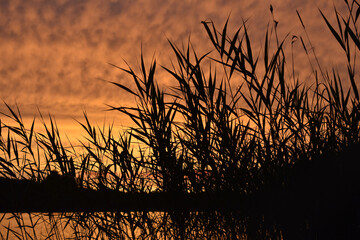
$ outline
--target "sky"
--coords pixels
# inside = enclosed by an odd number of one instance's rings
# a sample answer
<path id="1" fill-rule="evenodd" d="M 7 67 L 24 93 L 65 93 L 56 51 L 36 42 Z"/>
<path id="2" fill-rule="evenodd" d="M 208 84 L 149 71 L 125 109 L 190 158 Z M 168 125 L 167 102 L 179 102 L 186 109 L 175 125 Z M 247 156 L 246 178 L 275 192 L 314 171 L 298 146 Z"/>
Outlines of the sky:
<path id="1" fill-rule="evenodd" d="M 88 112 L 90 118 L 100 124 L 109 118 L 122 125 L 122 117 L 106 111 L 106 104 L 119 106 L 129 101 L 128 96 L 112 85 L 101 80 L 114 81 L 121 83 L 128 83 L 131 78 L 109 64 L 126 67 L 124 60 L 137 70 L 142 48 L 147 64 L 154 56 L 161 65 L 167 65 L 173 57 L 168 40 L 180 46 L 188 40 L 189 34 L 196 50 L 202 54 L 212 49 L 201 21 L 212 20 L 220 30 L 229 16 L 229 30 L 234 31 L 245 19 L 255 47 L 260 51 L 260 47 L 263 43 L 267 25 L 271 23 L 270 4 L 273 6 L 275 19 L 279 22 L 278 28 L 280 36 L 304 35 L 295 10 L 299 11 L 320 61 L 330 68 L 339 64 L 337 56 L 341 55 L 320 14 L 318 8 L 334 22 L 333 4 L 344 10 L 341 0 L 330 1 L 326 0 L 280 0 L 276 1 L 262 0 L 209 0 L 205 1 L 195 0 L 110 0 L 106 1 L 90 0 L 0 0 L 0 99 L 11 106 L 18 105 L 24 118 L 32 118 L 40 112 L 45 115 L 50 114 L 56 118 L 60 129 L 73 133 L 78 126 L 74 119 L 81 120 L 83 111 Z M 306 58 L 298 59 L 299 71 L 308 64 Z M 159 81 L 165 81 L 166 75 L 160 74 Z M 0 103 L 0 111 L 5 111 L 5 105 Z M 301 45 L 297 43 L 299 50 Z"/>

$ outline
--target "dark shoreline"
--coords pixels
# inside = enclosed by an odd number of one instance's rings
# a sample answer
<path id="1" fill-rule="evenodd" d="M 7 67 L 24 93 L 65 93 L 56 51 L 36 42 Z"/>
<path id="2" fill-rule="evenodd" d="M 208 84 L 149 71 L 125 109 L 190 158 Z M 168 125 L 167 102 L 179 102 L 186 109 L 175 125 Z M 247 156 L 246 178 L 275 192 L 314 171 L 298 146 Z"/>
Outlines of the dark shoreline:
<path id="1" fill-rule="evenodd" d="M 0 178 L 0 191 L 3 195 L 0 199 L 0 212 L 90 212 L 147 211 L 229 211 L 240 210 L 239 202 L 243 202 L 241 196 L 235 193 L 200 193 L 196 194 L 184 193 L 166 193 L 162 192 L 146 193 L 124 193 L 113 190 L 96 190 L 81 188 L 59 188 L 58 185 L 50 185 L 27 180 L 17 180 Z"/>

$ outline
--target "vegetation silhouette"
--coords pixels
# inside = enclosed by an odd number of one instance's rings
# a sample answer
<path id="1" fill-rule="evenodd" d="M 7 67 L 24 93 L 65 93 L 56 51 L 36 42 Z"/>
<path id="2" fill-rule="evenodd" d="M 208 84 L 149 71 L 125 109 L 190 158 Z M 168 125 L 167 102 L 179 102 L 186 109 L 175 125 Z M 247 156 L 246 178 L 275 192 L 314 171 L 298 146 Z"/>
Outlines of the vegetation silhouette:
<path id="1" fill-rule="evenodd" d="M 285 39 L 281 40 L 276 32 L 278 23 L 273 16 L 273 24 L 266 30 L 262 55 L 255 55 L 245 21 L 232 36 L 228 32 L 228 20 L 220 32 L 210 20 L 202 23 L 218 57 L 209 52 L 199 56 L 190 43 L 182 49 L 169 41 L 176 58 L 171 67 L 161 66 L 176 84 L 173 88 L 163 89 L 158 85 L 156 75 L 157 64 L 155 58 L 147 69 L 142 55 L 139 75 L 129 66 L 125 68 L 114 66 L 127 73 L 133 80 L 133 85 L 124 85 L 117 82 L 111 82 L 136 100 L 135 106 L 109 106 L 111 110 L 118 111 L 131 119 L 134 125 L 121 135 L 114 135 L 112 126 L 94 127 L 84 112 L 85 122 L 80 124 L 88 134 L 80 149 L 64 146 L 55 122 L 51 117 L 49 126 L 44 123 L 44 133 L 34 132 L 34 121 L 29 129 L 25 128 L 19 111 L 8 106 L 9 114 L 3 114 L 16 123 L 11 125 L 1 121 L 3 132 L 1 142 L 0 175 L 7 179 L 26 179 L 36 182 L 50 182 L 47 177 L 53 170 L 71 179 L 71 185 L 99 192 L 110 190 L 123 193 L 144 194 L 163 193 L 174 198 L 191 194 L 195 196 L 220 196 L 224 208 L 210 211 L 174 210 L 160 212 L 146 211 L 63 212 L 59 214 L 37 215 L 38 219 L 46 219 L 53 224 L 47 235 L 61 240 L 63 236 L 57 224 L 66 221 L 65 228 L 70 227 L 74 238 L 103 239 L 153 239 L 157 238 L 204 239 L 360 239 L 360 214 L 358 205 L 360 196 L 359 156 L 360 152 L 359 132 L 360 110 L 355 60 L 360 47 L 358 24 L 360 5 L 356 0 L 344 1 L 348 11 L 344 16 L 335 9 L 336 24 L 332 25 L 326 16 L 320 11 L 326 25 L 345 54 L 346 74 L 322 69 L 309 39 L 298 38 L 308 56 L 313 54 L 317 64 L 312 66 L 314 84 L 309 86 L 295 78 L 294 63 L 289 75 L 286 65 Z M 8 236 L 36 236 L 35 224 L 26 225 L 18 214 L 12 214 L 21 231 L 16 232 L 10 225 L 6 226 Z M 239 78 L 244 82 L 239 87 L 235 83 Z M 305 24 L 296 12 L 306 34 Z M 227 209 L 229 202 L 237 210 Z"/>

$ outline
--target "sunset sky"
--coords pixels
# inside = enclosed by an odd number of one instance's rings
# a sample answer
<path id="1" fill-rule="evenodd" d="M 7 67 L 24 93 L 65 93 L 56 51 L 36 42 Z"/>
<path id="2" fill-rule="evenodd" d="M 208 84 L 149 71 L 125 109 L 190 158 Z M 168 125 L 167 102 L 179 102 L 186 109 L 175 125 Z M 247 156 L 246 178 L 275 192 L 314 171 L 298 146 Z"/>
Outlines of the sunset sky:
<path id="1" fill-rule="evenodd" d="M 289 43 L 292 35 L 305 35 L 296 14 L 297 9 L 300 13 L 321 63 L 328 68 L 337 67 L 339 50 L 319 13 L 318 7 L 334 22 L 333 1 L 325 0 L 314 1 L 310 0 L 249 0 L 245 1 L 229 0 L 209 0 L 205 1 L 187 0 L 111 0 L 107 1 L 89 0 L 1 0 L 0 5 L 0 98 L 10 106 L 18 105 L 24 118 L 32 118 L 38 114 L 37 107 L 44 114 L 50 113 L 58 120 L 59 128 L 70 131 L 77 124 L 73 119 L 81 120 L 82 111 L 86 109 L 91 119 L 101 124 L 105 117 L 112 120 L 114 116 L 104 112 L 107 108 L 105 104 L 119 105 L 129 100 L 119 89 L 98 79 L 127 83 L 130 78 L 107 63 L 125 67 L 124 59 L 137 70 L 142 45 L 146 60 L 149 64 L 153 54 L 161 65 L 167 65 L 173 56 L 167 38 L 178 45 L 186 42 L 190 34 L 193 45 L 200 54 L 212 49 L 201 22 L 205 20 L 213 20 L 220 29 L 230 15 L 230 30 L 234 30 L 241 25 L 243 19 L 248 21 L 248 26 L 254 45 L 258 47 L 263 44 L 266 27 L 272 21 L 269 8 L 272 3 L 275 18 L 279 23 L 279 33 L 282 38 L 289 32 Z M 299 68 L 307 65 L 307 58 L 297 58 Z M 341 10 L 343 6 L 342 1 L 335 0 L 335 5 Z M 160 81 L 165 81 L 166 75 L 160 74 Z M 1 103 L 0 110 L 5 112 L 5 106 Z M 115 119 L 116 123 L 121 124 L 121 117 Z M 296 46 L 301 49 L 300 41 Z"/>

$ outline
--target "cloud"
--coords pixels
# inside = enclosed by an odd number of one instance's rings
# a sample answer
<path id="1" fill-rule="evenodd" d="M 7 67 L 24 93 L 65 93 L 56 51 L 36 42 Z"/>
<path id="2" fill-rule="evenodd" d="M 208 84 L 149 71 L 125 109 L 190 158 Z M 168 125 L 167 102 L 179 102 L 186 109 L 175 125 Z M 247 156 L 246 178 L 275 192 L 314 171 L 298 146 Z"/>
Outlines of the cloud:
<path id="1" fill-rule="evenodd" d="M 154 53 L 162 64 L 169 62 L 170 50 L 167 38 L 179 45 L 187 41 L 189 34 L 196 49 L 203 53 L 210 49 L 211 45 L 200 22 L 204 20 L 212 20 L 221 28 L 230 15 L 229 29 L 235 30 L 244 20 L 248 20 L 248 26 L 256 48 L 260 50 L 267 25 L 271 23 L 270 2 L 266 0 L 236 1 L 210 0 L 206 1 L 188 0 L 184 1 L 140 0 L 103 1 L 91 0 L 59 0 L 55 1 L 39 0 L 2 0 L 0 4 L 0 86 L 0 98 L 9 103 L 23 105 L 29 117 L 36 110 L 36 106 L 55 115 L 68 116 L 80 115 L 82 109 L 98 109 L 106 103 L 118 103 L 129 99 L 110 85 L 105 83 L 97 78 L 113 81 L 127 81 L 123 73 L 107 64 L 108 62 L 124 66 L 122 58 L 136 68 L 140 54 L 141 44 L 148 63 Z M 322 62 L 329 63 L 329 51 L 323 45 L 336 44 L 328 42 L 329 32 L 321 21 L 319 13 L 313 1 L 292 0 L 284 0 L 273 3 L 275 17 L 279 22 L 279 34 L 282 36 L 302 33 L 295 9 L 299 10 L 313 38 L 313 43 Z M 332 3 L 326 0 L 317 1 L 318 7 L 328 14 L 332 15 Z M 305 66 L 307 59 L 301 59 L 299 64 Z"/>

